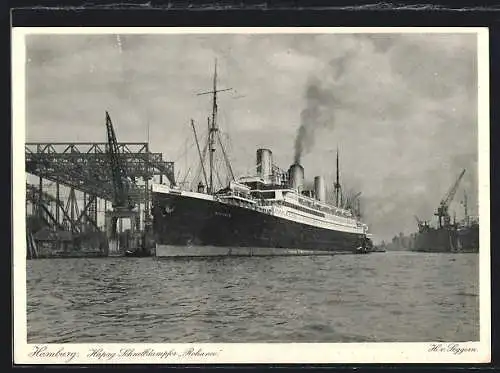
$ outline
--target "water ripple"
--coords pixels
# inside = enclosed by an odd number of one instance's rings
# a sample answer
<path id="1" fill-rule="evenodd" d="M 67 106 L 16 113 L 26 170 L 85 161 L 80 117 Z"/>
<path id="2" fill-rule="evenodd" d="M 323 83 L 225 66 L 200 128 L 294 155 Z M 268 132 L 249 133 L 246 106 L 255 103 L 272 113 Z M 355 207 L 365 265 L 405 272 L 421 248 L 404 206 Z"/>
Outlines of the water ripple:
<path id="1" fill-rule="evenodd" d="M 477 340 L 479 336 L 478 256 L 474 254 L 452 255 L 400 253 L 387 253 L 382 255 L 317 257 L 264 257 L 158 260 L 150 258 L 63 259 L 28 261 L 27 275 L 28 343 L 71 342 L 85 343 L 126 342 L 240 342 L 380 342 L 456 341 Z"/>

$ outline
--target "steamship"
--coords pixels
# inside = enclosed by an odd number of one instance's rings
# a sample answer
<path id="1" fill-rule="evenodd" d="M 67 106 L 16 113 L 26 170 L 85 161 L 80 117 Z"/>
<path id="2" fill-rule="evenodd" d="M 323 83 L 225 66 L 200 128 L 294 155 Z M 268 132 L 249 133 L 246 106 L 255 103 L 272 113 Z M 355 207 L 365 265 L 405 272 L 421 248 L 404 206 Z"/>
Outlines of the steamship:
<path id="1" fill-rule="evenodd" d="M 322 176 L 314 177 L 314 190 L 304 190 L 304 167 L 297 162 L 291 165 L 287 171 L 282 170 L 274 164 L 272 150 L 259 148 L 256 153 L 256 173 L 237 178 L 233 176 L 229 161 L 222 146 L 216 122 L 217 104 L 217 71 L 215 67 L 212 97 L 212 114 L 208 129 L 207 143 L 204 150 L 208 150 L 209 161 L 204 162 L 205 151 L 201 151 L 197 138 L 194 122 L 191 122 L 197 145 L 203 179 L 191 190 L 174 185 L 153 184 L 151 189 L 153 228 L 156 244 L 156 257 L 232 256 L 312 255 L 344 253 L 365 253 L 370 251 L 371 244 L 367 225 L 363 223 L 353 210 L 334 204 L 327 203 L 325 181 Z M 220 145 L 231 176 L 225 187 L 214 188 L 214 166 L 215 142 Z M 338 156 L 337 152 L 337 182 L 338 186 Z M 206 171 L 204 163 L 209 163 Z"/>

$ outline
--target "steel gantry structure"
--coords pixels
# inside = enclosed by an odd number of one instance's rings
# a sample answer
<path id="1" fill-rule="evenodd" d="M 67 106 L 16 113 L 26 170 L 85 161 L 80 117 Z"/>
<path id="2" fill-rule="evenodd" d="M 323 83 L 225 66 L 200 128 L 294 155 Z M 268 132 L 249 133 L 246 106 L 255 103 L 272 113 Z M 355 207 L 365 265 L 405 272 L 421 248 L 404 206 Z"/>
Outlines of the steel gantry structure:
<path id="1" fill-rule="evenodd" d="M 31 185 L 27 191 L 27 201 L 36 204 L 38 213 L 49 217 L 54 226 L 65 226 L 75 233 L 79 233 L 82 221 L 86 221 L 97 229 L 97 198 L 107 201 L 113 201 L 113 182 L 107 149 L 108 144 L 104 142 L 71 142 L 65 143 L 54 142 L 50 143 L 25 143 L 25 172 L 40 178 L 38 187 Z M 149 152 L 149 143 L 121 142 L 117 146 L 126 172 L 132 181 L 129 193 L 131 199 L 138 204 L 143 204 L 145 220 L 149 215 L 149 182 L 154 178 L 158 177 L 161 184 L 165 177 L 170 183 L 175 185 L 174 172 L 174 163 L 162 160 L 162 154 Z M 51 199 L 43 189 L 43 179 L 56 183 L 56 195 Z M 66 204 L 61 199 L 59 193 L 60 184 L 70 188 L 70 193 Z M 78 211 L 74 190 L 83 192 L 84 196 L 83 208 Z M 49 203 L 55 204 L 55 213 L 50 214 L 42 205 Z"/>

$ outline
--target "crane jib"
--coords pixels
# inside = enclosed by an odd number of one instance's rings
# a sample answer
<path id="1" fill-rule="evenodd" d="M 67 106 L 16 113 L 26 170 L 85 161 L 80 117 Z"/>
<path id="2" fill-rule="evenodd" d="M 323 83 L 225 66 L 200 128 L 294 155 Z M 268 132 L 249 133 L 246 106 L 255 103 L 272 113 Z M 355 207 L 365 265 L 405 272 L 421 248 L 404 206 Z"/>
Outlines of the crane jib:
<path id="1" fill-rule="evenodd" d="M 131 200 L 129 194 L 129 186 L 126 171 L 123 165 L 114 129 L 109 113 L 106 110 L 106 118 L 107 138 L 108 144 L 107 149 L 109 158 L 112 177 L 112 181 L 114 194 L 113 206 L 116 208 L 125 208 L 132 209 L 136 206 Z"/>

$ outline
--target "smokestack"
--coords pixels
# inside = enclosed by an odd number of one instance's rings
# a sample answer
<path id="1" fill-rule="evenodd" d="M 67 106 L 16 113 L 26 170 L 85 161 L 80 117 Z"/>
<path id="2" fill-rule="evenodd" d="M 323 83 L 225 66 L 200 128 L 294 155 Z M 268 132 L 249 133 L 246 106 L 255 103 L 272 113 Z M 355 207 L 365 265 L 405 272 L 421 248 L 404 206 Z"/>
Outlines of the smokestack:
<path id="1" fill-rule="evenodd" d="M 304 169 L 300 164 L 294 163 L 296 164 L 291 165 L 289 169 L 289 182 L 290 186 L 292 189 L 296 189 L 299 193 L 301 193 L 303 189 L 304 177 Z"/>
<path id="2" fill-rule="evenodd" d="M 272 154 L 271 150 L 267 149 L 257 149 L 257 157 L 256 162 L 258 175 L 266 182 L 270 182 L 272 175 Z"/>
<path id="3" fill-rule="evenodd" d="M 314 179 L 314 187 L 315 195 L 316 199 L 322 202 L 325 202 L 326 198 L 326 191 L 324 178 L 321 176 L 316 176 Z"/>

